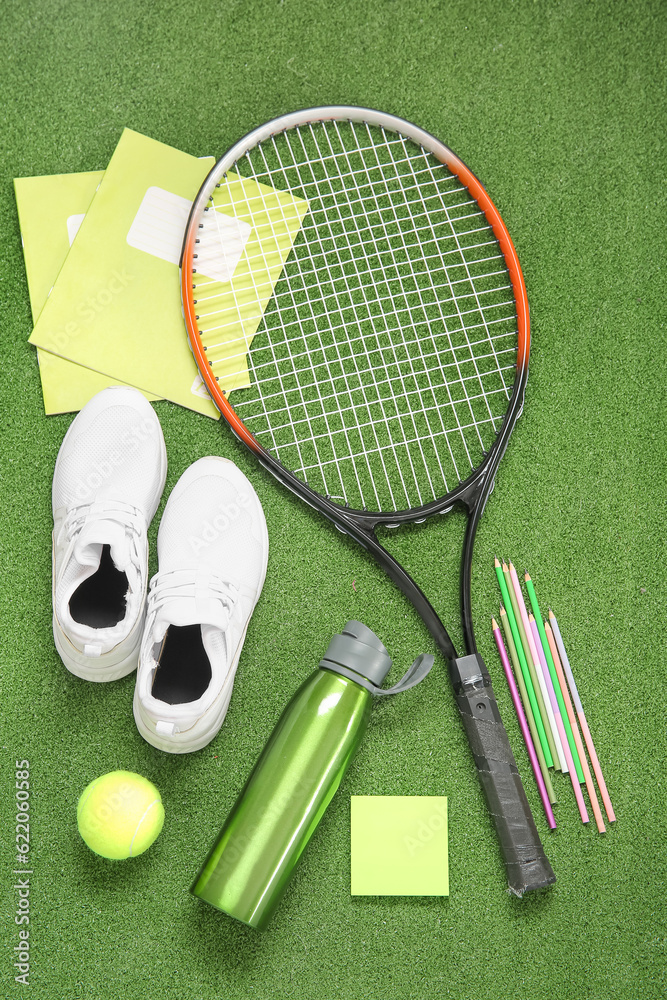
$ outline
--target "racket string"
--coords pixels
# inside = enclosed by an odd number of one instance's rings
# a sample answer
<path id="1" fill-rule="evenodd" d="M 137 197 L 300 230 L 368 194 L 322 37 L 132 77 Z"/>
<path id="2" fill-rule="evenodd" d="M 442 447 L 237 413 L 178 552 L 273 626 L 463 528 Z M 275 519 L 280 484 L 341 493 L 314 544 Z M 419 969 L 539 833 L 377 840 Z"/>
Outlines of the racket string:
<path id="1" fill-rule="evenodd" d="M 280 430 L 289 429 L 291 433 L 286 437 L 289 442 L 298 442 L 298 465 L 289 461 L 292 470 L 306 476 L 305 469 L 319 469 L 323 493 L 328 496 L 336 495 L 324 467 L 329 464 L 316 450 L 317 462 L 308 464 L 303 458 L 301 445 L 314 444 L 319 440 L 313 429 L 306 399 L 303 395 L 303 387 L 306 383 L 316 394 L 317 407 L 316 418 L 323 417 L 326 431 L 318 437 L 328 444 L 334 455 L 333 464 L 338 475 L 338 482 L 343 502 L 347 502 L 347 493 L 336 446 L 334 431 L 329 422 L 329 415 L 322 398 L 321 381 L 315 373 L 312 358 L 312 350 L 308 348 L 307 335 L 303 328 L 301 312 L 297 307 L 294 283 L 290 282 L 287 289 L 295 315 L 301 341 L 306 346 L 305 357 L 308 363 L 304 374 L 313 376 L 312 382 L 306 382 L 296 367 L 289 336 L 285 335 L 282 340 L 269 336 L 269 344 L 279 343 L 285 348 L 289 374 L 295 377 L 296 385 L 305 419 L 298 421 L 294 416 L 294 409 L 288 400 L 285 379 L 281 377 L 271 397 L 284 401 L 279 411 L 288 421 L 281 426 L 270 420 L 272 442 L 278 456 L 289 459 L 279 445 L 276 434 Z M 296 267 L 301 280 L 305 283 L 302 268 L 303 257 L 299 254 L 292 262 L 292 270 Z M 325 384 L 330 381 L 334 400 L 338 397 L 330 368 L 325 366 Z M 308 296 L 305 301 L 312 322 L 317 323 L 312 296 Z M 352 451 L 347 426 L 343 423 L 341 428 L 349 456 Z M 357 469 L 353 466 L 355 484 L 359 495 L 363 497 L 363 489 Z M 253 356 L 250 361 L 255 382 L 258 386 L 263 384 L 256 371 Z M 297 433 L 297 423 L 307 423 L 308 435 Z M 262 157 L 264 169 L 268 171 L 268 165 L 264 156 L 264 149 L 260 147 L 259 152 Z M 314 268 L 314 276 L 322 298 L 318 271 Z M 258 180 L 252 161 L 248 158 L 253 178 Z M 266 393 L 262 393 L 263 412 L 266 417 Z M 283 176 L 283 183 L 288 183 L 287 177 Z M 380 502 L 376 492 L 376 503 Z M 337 341 L 332 344 L 337 348 Z"/>
<path id="2" fill-rule="evenodd" d="M 340 143 L 341 148 L 343 151 L 343 155 L 346 159 L 349 165 L 349 156 L 346 151 L 344 143 L 341 138 Z M 461 478 L 459 471 L 456 467 L 456 463 L 452 452 L 450 447 L 450 453 L 455 470 L 457 474 L 457 478 Z M 355 173 L 350 166 L 348 173 L 349 176 L 351 174 L 356 185 L 357 178 Z M 474 468 L 467 446 L 466 448 L 466 456 L 468 457 L 470 468 Z M 458 415 L 455 408 L 453 406 L 453 411 L 456 417 L 459 428 L 461 430 L 461 424 L 458 418 Z M 378 210 L 378 215 L 382 224 L 386 235 L 386 228 L 384 225 L 384 221 L 380 212 Z M 441 428 L 444 434 L 449 448 L 449 442 L 445 430 L 444 425 L 441 425 Z M 334 122 L 333 126 L 338 134 L 340 140 L 340 135 L 338 125 L 339 124 Z M 373 153 L 377 155 L 377 147 L 372 145 L 366 148 L 372 149 Z M 398 223 L 398 217 L 395 211 L 395 203 L 391 201 L 391 206 L 394 210 L 394 214 Z M 366 214 L 365 221 L 366 225 L 365 227 L 366 229 L 370 228 L 370 223 Z M 397 268 L 398 264 L 392 252 L 392 262 Z M 419 283 L 415 276 L 415 287 L 419 292 Z M 403 161 L 404 162 L 410 165 L 410 159 L 407 155 Z M 465 384 L 460 377 L 461 384 L 464 390 L 464 393 L 467 398 L 467 393 L 465 393 Z M 398 224 L 397 227 L 398 234 L 402 237 L 402 232 Z M 445 490 L 447 490 L 447 486 L 446 479 L 443 474 L 443 481 L 445 485 Z M 429 170 L 427 164 L 427 168 L 424 172 L 429 174 L 430 177 L 432 174 Z M 392 153 L 392 161 L 396 167 L 396 160 Z M 360 196 L 358 200 L 359 202 L 363 202 L 363 198 L 361 197 L 361 193 L 359 192 Z M 462 434 L 461 436 L 465 447 L 465 436 Z M 321 158 L 321 151 L 318 144 L 318 153 Z M 424 465 L 428 472 L 428 467 L 426 462 L 424 460 Z M 482 443 L 481 438 L 478 433 L 479 440 L 481 445 Z M 411 170 L 413 176 L 414 178 L 415 173 L 413 169 Z M 410 262 L 410 258 L 408 254 L 405 255 Z M 416 438 L 416 440 L 421 440 L 427 438 Z M 347 200 L 349 204 L 353 199 L 348 199 Z M 387 145 L 391 153 L 391 148 L 389 144 Z M 453 401 L 450 395 L 450 403 L 454 402 Z M 417 345 L 421 344 L 417 338 Z M 430 278 L 430 272 L 427 271 L 427 274 Z M 413 275 L 414 277 L 414 269 L 411 269 Z M 445 379 L 445 386 L 447 389 L 447 383 Z M 428 370 L 425 366 L 425 370 L 428 374 Z M 414 369 L 410 373 L 414 375 Z M 458 247 L 460 254 L 460 244 Z M 463 329 L 463 324 L 461 321 L 461 326 Z M 312 124 L 310 127 L 312 133 Z M 383 133 L 385 137 L 386 139 L 386 133 Z M 459 378 L 461 374 L 459 369 Z M 427 215 L 427 211 L 423 214 Z M 402 192 L 405 189 L 401 188 Z M 455 301 L 454 295 L 452 298 Z M 325 130 L 325 137 L 327 134 Z M 437 295 L 435 299 L 437 302 Z M 389 244 L 389 245 L 391 249 L 391 244 Z M 470 203 L 477 204 L 472 202 Z M 422 303 L 423 305 L 423 298 Z M 494 428 L 495 430 L 495 423 Z M 487 229 L 488 232 L 488 226 Z M 460 315 L 460 309 L 459 312 Z M 418 493 L 419 496 L 419 490 Z M 421 502 L 421 496 L 420 499 Z"/>
<path id="3" fill-rule="evenodd" d="M 454 227 L 454 220 L 445 212 L 451 233 L 461 254 L 461 260 L 466 272 L 477 306 L 477 311 L 481 317 L 482 323 L 486 325 L 484 311 L 480 303 L 478 294 L 475 286 L 472 282 L 470 272 L 461 245 L 459 237 Z M 493 417 L 479 373 L 474 353 L 471 349 L 466 335 L 466 344 L 468 342 L 469 356 L 472 361 L 478 381 L 482 390 L 482 395 L 486 404 L 489 417 L 493 424 Z M 455 305 L 461 330 L 466 331 L 465 322 L 459 306 L 459 301 L 450 285 L 452 299 Z M 476 426 L 477 435 L 481 449 L 484 451 L 484 441 L 477 424 Z M 432 230 L 432 236 L 435 246 L 439 248 L 436 232 Z M 474 413 L 470 400 L 466 400 L 474 421 Z M 465 383 L 459 370 L 459 379 L 465 393 Z M 449 279 L 449 274 L 442 261 L 444 273 Z M 447 322 L 441 317 L 445 329 L 448 333 Z M 474 468 L 474 462 L 470 460 L 471 468 Z M 457 354 L 452 351 L 454 357 L 456 360 Z"/>
<path id="4" fill-rule="evenodd" d="M 419 260 L 427 267 L 431 260 L 442 263 L 447 256 L 459 257 L 461 252 L 459 246 L 443 251 L 440 247 L 436 253 L 430 255 L 424 252 L 424 243 L 420 239 L 411 244 L 404 239 L 403 244 L 405 251 L 413 251 L 420 254 Z M 206 238 L 207 242 L 204 248 L 214 250 L 218 255 L 221 251 L 225 255 L 225 244 L 219 227 L 214 228 L 209 224 Z M 372 237 L 364 241 L 360 235 L 357 241 L 348 243 L 351 250 L 364 245 L 375 254 L 377 247 L 377 239 Z M 489 234 L 488 225 L 458 233 L 459 237 L 466 236 L 473 236 L 479 233 Z M 490 246 L 498 246 L 494 239 L 468 245 L 467 252 Z M 503 254 L 499 253 L 485 258 L 480 258 L 468 263 L 478 265 L 493 260 L 503 260 Z M 247 259 L 251 264 L 256 260 L 266 260 L 261 248 L 258 254 L 246 254 Z M 411 230 L 411 234 L 432 233 L 430 226 L 415 227 Z M 208 283 L 212 286 L 217 286 L 217 295 L 223 294 L 218 277 L 212 277 Z M 263 224 L 256 227 L 259 232 L 267 228 L 272 235 L 276 230 L 269 224 Z M 470 275 L 450 282 L 454 284 L 470 281 Z M 201 264 L 197 267 L 199 274 L 205 276 L 205 271 Z M 472 277 L 478 281 L 486 277 L 486 273 Z M 449 283 L 446 283 L 438 287 L 447 288 Z M 383 229 L 379 224 L 371 228 Z M 388 234 L 390 238 L 393 238 L 399 234 Z M 202 287 L 206 287 L 206 282 L 201 282 Z M 214 212 L 214 216 L 219 216 L 220 212 Z M 248 199 L 248 203 L 258 199 Z M 450 269 L 457 264 L 449 264 Z M 204 256 L 203 250 L 199 255 L 194 256 Z M 311 256 L 313 265 L 315 258 Z M 385 227 L 384 234 L 388 233 Z M 365 273 L 360 271 L 360 276 Z M 445 235 L 443 240 L 449 237 Z"/>
<path id="5" fill-rule="evenodd" d="M 444 436 L 452 463 L 458 480 L 460 481 L 462 477 L 457 465 L 455 457 L 450 444 L 448 434 L 444 425 L 441 408 L 437 407 L 438 415 L 440 419 L 440 428 Z M 465 446 L 465 438 L 461 429 L 457 411 L 454 405 L 448 380 L 446 378 L 442 380 L 447 393 L 450 407 L 455 416 L 459 431 Z M 424 317 L 427 322 L 428 333 L 432 341 L 434 337 L 429 323 L 428 325 L 428 315 L 423 298 L 419 290 L 419 285 L 414 275 L 414 271 L 411 266 L 412 273 L 419 296 L 419 303 L 424 315 Z M 448 492 L 447 482 L 447 478 L 443 470 L 438 451 L 436 449 L 435 453 L 445 486 L 445 491 Z M 461 380 L 461 374 L 460 369 L 457 363 L 456 353 L 452 350 L 452 354 L 459 378 Z M 437 401 L 432 381 L 428 377 L 429 389 L 432 394 L 437 406 Z M 421 343 L 419 343 L 419 349 L 424 365 L 424 370 L 429 371 L 424 358 Z M 434 301 L 438 302 L 438 297 L 433 286 L 433 282 L 431 280 L 431 287 L 434 297 Z M 472 469 L 473 464 L 468 450 L 466 446 L 466 453 Z M 447 323 L 443 321 L 445 333 L 448 335 Z M 457 306 L 458 312 L 458 306 L 452 293 L 452 300 Z M 427 271 L 429 278 L 432 278 L 432 273 Z M 448 336 L 450 350 L 452 346 L 451 341 Z M 382 129 L 384 135 L 386 140 L 386 132 Z M 407 253 L 408 261 L 410 258 Z M 441 314 L 441 320 L 443 319 Z"/>
<path id="6" fill-rule="evenodd" d="M 451 218 L 447 212 L 448 220 L 452 232 L 451 236 L 455 239 L 457 246 L 461 251 L 461 260 L 467 276 L 472 291 L 470 294 L 474 296 L 478 311 L 487 334 L 487 338 L 492 352 L 495 357 L 495 351 L 492 338 L 489 331 L 485 314 L 485 308 L 481 303 L 479 297 L 481 293 L 477 288 L 470 271 L 469 263 L 465 254 L 460 246 L 460 236 L 456 231 L 453 224 L 456 220 Z M 502 371 L 497 361 L 496 356 L 496 368 L 503 382 L 508 401 L 510 397 L 511 387 L 506 384 L 502 375 Z M 470 355 L 475 365 L 475 369 L 481 384 L 481 377 L 477 368 L 474 352 L 470 348 Z M 465 325 L 462 321 L 462 329 L 466 329 Z M 421 153 L 425 156 L 424 149 Z M 452 293 L 453 298 L 456 298 L 453 292 Z M 491 412 L 489 407 L 489 414 L 491 417 Z M 444 273 L 448 273 L 446 269 Z"/>
<path id="7" fill-rule="evenodd" d="M 353 419 L 349 424 L 344 420 L 340 420 L 340 408 L 331 408 L 336 419 L 333 429 L 329 419 L 329 409 L 325 406 L 322 385 L 331 386 L 331 398 L 338 400 L 333 365 L 324 365 L 325 377 L 323 381 L 315 373 L 312 357 L 313 353 L 305 336 L 303 342 L 306 347 L 311 370 L 314 374 L 313 387 L 317 404 L 317 416 L 323 416 L 328 434 L 318 436 L 324 442 L 325 454 L 315 448 L 314 453 L 317 457 L 316 464 L 320 471 L 326 495 L 333 495 L 326 477 L 325 467 L 333 462 L 338 474 L 342 500 L 349 503 L 341 462 L 352 457 L 353 447 L 350 435 L 353 426 L 359 431 L 357 415 L 353 409 Z M 315 266 L 311 254 L 307 257 L 313 265 L 311 279 L 313 287 L 317 288 L 319 294 L 316 300 L 318 303 L 326 300 L 322 287 L 319 268 Z M 319 332 L 317 320 L 322 315 L 314 312 L 312 296 L 308 296 L 310 315 L 316 329 L 316 348 L 320 350 L 324 348 Z M 359 469 L 352 461 L 355 485 L 365 507 L 367 502 Z M 306 277 L 303 271 L 304 255 L 297 255 L 294 260 L 302 286 L 306 286 Z M 339 341 L 334 337 L 330 345 L 334 350 L 339 369 L 344 370 Z M 290 338 L 284 337 L 293 372 L 297 370 Z M 309 444 L 316 445 L 318 438 L 309 425 Z M 303 463 L 297 471 L 307 477 L 306 469 L 311 470 L 314 466 Z M 371 475 L 371 482 L 376 505 L 381 502 Z M 286 141 L 290 156 L 295 161 L 294 151 L 286 135 Z M 290 410 L 291 428 L 295 434 L 297 425 Z M 327 461 L 326 455 L 330 451 L 334 456 Z M 383 470 L 386 477 L 386 469 L 382 460 Z M 305 406 L 305 413 L 309 414 L 309 408 Z M 344 450 L 340 454 L 341 444 Z"/>
<path id="8" fill-rule="evenodd" d="M 223 332 L 237 327 L 238 319 L 231 319 L 227 322 L 214 325 L 213 321 L 216 316 L 222 316 L 229 311 L 226 307 L 215 308 L 209 307 L 207 332 L 209 340 L 208 345 L 209 349 L 226 345 L 230 342 Z M 324 309 L 317 316 L 327 321 L 327 329 L 330 334 L 349 330 L 349 324 L 342 322 L 334 324 L 333 319 L 340 319 L 340 312 Z M 481 328 L 487 329 L 493 324 L 510 322 L 514 318 L 512 313 L 491 320 L 487 319 L 485 324 L 467 324 L 468 332 Z M 465 345 L 452 345 L 452 351 L 478 347 L 487 343 L 487 337 L 480 341 L 470 341 Z M 203 306 L 214 298 L 219 298 L 219 294 L 208 297 L 200 295 L 199 304 Z M 516 330 L 496 335 L 496 341 L 505 337 L 516 337 Z M 348 336 L 347 340 L 350 345 L 363 342 L 363 337 Z M 494 304 L 494 308 L 513 306 L 513 299 Z M 498 356 L 494 347 L 489 355 L 476 354 L 477 360 L 483 360 L 487 357 Z M 395 312 L 397 316 L 402 312 L 409 316 L 410 310 L 405 307 L 396 307 Z M 270 327 L 267 322 L 266 329 L 268 335 L 274 330 L 280 330 L 280 326 Z M 211 339 L 214 334 L 219 334 L 222 338 L 217 342 Z M 442 368 L 445 369 L 455 362 L 442 362 Z M 405 341 L 406 346 L 415 346 L 417 341 Z M 263 367 L 261 363 L 256 363 L 255 368 L 257 372 Z M 442 335 L 436 332 L 433 335 L 436 341 Z M 501 286 L 494 291 L 504 291 L 507 286 Z M 380 296 L 377 303 L 381 303 L 385 300 Z M 466 311 L 462 310 L 461 315 L 466 315 Z M 268 368 L 268 362 L 263 366 Z M 452 315 L 444 319 L 455 317 Z"/>
<path id="9" fill-rule="evenodd" d="M 478 204 L 449 170 L 404 136 L 390 137 L 382 128 L 334 122 L 299 127 L 252 148 L 235 167 L 241 180 L 250 180 L 244 205 L 232 209 L 238 217 L 252 220 L 258 203 L 266 209 L 260 229 L 274 235 L 288 224 L 284 202 L 272 214 L 266 200 L 269 189 L 307 199 L 309 208 L 248 353 L 249 335 L 235 333 L 245 302 L 237 301 L 233 280 L 222 285 L 199 272 L 195 277 L 202 339 L 211 353 L 213 365 L 248 356 L 251 388 L 234 390 L 233 403 L 246 425 L 285 465 L 309 481 L 319 493 L 339 497 L 352 506 L 384 510 L 418 506 L 447 492 L 475 468 L 495 437 L 510 399 L 516 364 L 516 312 L 502 252 Z M 251 291 L 260 302 L 272 289 L 266 285 L 270 268 L 261 234 L 254 246 L 263 265 Z M 215 226 L 205 235 L 203 252 L 215 249 Z M 234 309 L 229 308 L 227 296 L 231 289 Z M 481 217 L 483 226 L 469 224 Z"/>
<path id="10" fill-rule="evenodd" d="M 223 295 L 216 280 L 209 282 L 200 282 L 198 303 L 202 305 L 221 299 Z M 392 303 L 392 309 L 396 315 L 403 313 L 409 317 L 411 310 L 405 305 L 397 305 L 392 295 L 378 295 L 376 301 L 379 306 Z M 484 323 L 475 324 L 467 323 L 466 328 L 468 332 L 478 328 L 484 328 L 488 334 L 488 325 L 499 322 L 505 322 L 513 319 L 513 313 L 493 320 L 486 318 Z M 444 322 L 476 313 L 477 309 L 464 309 L 455 314 L 448 314 L 441 317 Z M 511 291 L 511 285 L 505 284 L 483 290 L 479 293 L 488 295 Z M 318 315 L 330 321 L 341 317 L 338 309 L 324 308 Z M 223 331 L 234 326 L 239 320 L 231 319 L 227 323 L 214 327 L 209 325 L 208 330 L 209 336 L 217 330 Z M 513 297 L 503 301 L 492 303 L 487 309 L 496 309 L 508 306 L 513 307 L 514 303 Z M 349 328 L 346 323 L 332 324 L 327 328 L 331 331 Z M 210 321 L 216 314 L 215 304 L 208 306 L 208 316 Z M 335 306 L 337 299 L 333 293 L 322 298 L 323 304 L 329 297 Z M 214 289 L 211 295 L 204 295 L 201 290 L 209 286 Z M 451 287 L 448 285 L 434 285 L 432 290 L 437 291 Z M 278 290 L 275 297 L 278 304 L 285 293 Z M 459 301 L 472 297 L 472 292 L 459 296 Z M 466 342 L 466 348 L 473 348 L 479 342 Z M 219 311 L 220 316 L 227 310 L 222 306 Z M 492 272 L 480 276 L 489 278 Z M 458 279 L 459 283 L 468 279 Z M 361 275 L 370 272 L 360 272 Z M 458 282 L 453 281 L 452 286 Z"/>
<path id="11" fill-rule="evenodd" d="M 390 408 L 394 410 L 398 418 L 397 427 L 400 436 L 398 441 L 393 441 L 392 456 L 395 462 L 399 478 L 405 494 L 406 502 L 409 502 L 410 494 L 406 486 L 401 462 L 398 457 L 396 447 L 404 446 L 407 460 L 414 483 L 417 497 L 421 506 L 422 500 L 418 477 L 414 467 L 412 454 L 407 444 L 406 434 L 396 397 L 392 394 L 389 398 Z M 384 466 L 383 449 L 380 443 L 375 425 L 371 422 L 371 428 L 374 435 L 376 449 L 383 463 L 383 467 L 391 493 L 391 481 Z M 378 398 L 382 399 L 375 375 L 375 370 L 370 363 L 367 347 L 365 360 L 369 362 L 365 370 L 369 372 L 373 379 L 373 387 Z M 379 357 L 384 366 L 387 383 L 392 381 L 387 367 L 386 360 L 378 342 Z M 341 179 L 342 193 L 346 200 L 344 204 L 349 205 L 346 188 L 343 177 L 339 170 L 339 175 Z M 365 228 L 369 227 L 369 222 L 361 196 L 359 191 L 359 200 L 363 207 Z M 410 407 L 409 413 L 415 436 L 417 432 L 414 413 Z M 357 425 L 362 442 L 364 441 L 363 428 L 359 423 L 358 415 L 354 414 L 357 418 Z M 389 343 L 396 366 L 399 367 L 393 343 Z M 428 472 L 428 468 L 424 462 L 427 477 L 430 488 L 433 489 L 431 478 Z M 311 125 L 310 129 L 315 145 L 320 153 L 318 144 Z M 357 365 L 357 376 L 361 387 L 363 387 L 363 381 Z M 387 415 L 383 404 L 381 408 L 385 424 L 387 423 Z M 365 450 L 365 458 L 370 470 L 369 453 Z M 370 313 L 370 306 L 364 292 L 365 305 Z M 356 183 L 356 179 L 353 174 L 350 167 L 348 175 L 352 175 L 352 180 Z M 355 309 L 355 321 L 359 326 L 359 318 Z M 365 404 L 368 405 L 368 401 L 362 388 Z M 392 503 L 396 507 L 396 499 L 391 495 Z M 342 222 L 340 207 L 337 213 Z M 324 135 L 328 140 L 328 133 L 325 129 Z M 334 156 L 334 162 L 338 167 L 338 162 Z M 367 256 L 366 261 L 370 268 Z M 361 289 L 365 287 L 362 282 Z M 349 456 L 354 459 L 354 455 Z M 365 256 L 365 247 L 363 251 Z M 394 304 L 392 299 L 390 303 Z M 373 478 L 371 471 L 371 479 Z"/>

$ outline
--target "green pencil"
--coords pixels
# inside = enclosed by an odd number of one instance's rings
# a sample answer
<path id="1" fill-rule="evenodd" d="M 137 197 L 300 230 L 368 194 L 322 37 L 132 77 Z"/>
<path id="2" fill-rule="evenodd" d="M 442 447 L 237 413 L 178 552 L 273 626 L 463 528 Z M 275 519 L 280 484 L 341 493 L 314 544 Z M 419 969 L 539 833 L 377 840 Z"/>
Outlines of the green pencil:
<path id="1" fill-rule="evenodd" d="M 535 686 L 526 659 L 517 624 L 516 618 L 507 583 L 499 560 L 495 558 L 495 569 L 505 609 L 513 637 L 529 699 L 529 703 L 533 714 L 539 737 L 538 741 L 541 746 L 547 767 L 552 767 L 553 761 L 544 727 L 542 713 L 545 707 L 540 708 L 535 691 Z"/>
<path id="2" fill-rule="evenodd" d="M 511 603 L 527 665 L 531 677 L 543 723 L 547 747 L 544 751 L 545 759 L 549 766 L 553 766 L 557 770 L 561 770 L 559 758 L 557 753 L 542 689 L 538 676 L 537 671 L 541 669 L 539 664 L 534 664 L 517 596 L 511 579 L 509 567 L 504 562 L 502 567 Z"/>
<path id="3" fill-rule="evenodd" d="M 508 614 L 501 603 L 500 608 L 500 618 L 510 658 L 517 681 L 527 720 L 549 800 L 553 806 L 557 801 L 551 782 L 550 777 L 539 738 L 534 717 L 511 629 Z"/>
<path id="4" fill-rule="evenodd" d="M 570 750 L 580 784 L 584 783 L 584 776 L 570 723 L 553 659 L 549 645 L 531 577 L 526 570 L 524 577 L 533 613 L 538 629 L 542 646 L 554 689 Z"/>

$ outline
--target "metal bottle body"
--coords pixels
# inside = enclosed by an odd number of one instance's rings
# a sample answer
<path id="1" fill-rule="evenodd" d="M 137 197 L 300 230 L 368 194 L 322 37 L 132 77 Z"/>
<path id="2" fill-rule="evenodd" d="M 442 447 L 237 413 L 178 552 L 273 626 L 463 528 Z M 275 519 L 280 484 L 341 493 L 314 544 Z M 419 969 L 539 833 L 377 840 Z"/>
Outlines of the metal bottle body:
<path id="1" fill-rule="evenodd" d="M 372 704 L 372 693 L 353 680 L 327 669 L 317 669 L 302 685 L 284 711 L 263 751 L 192 888 L 193 893 L 219 909 L 253 927 L 263 928 L 276 908 L 293 870 L 347 769 L 367 728 Z"/>

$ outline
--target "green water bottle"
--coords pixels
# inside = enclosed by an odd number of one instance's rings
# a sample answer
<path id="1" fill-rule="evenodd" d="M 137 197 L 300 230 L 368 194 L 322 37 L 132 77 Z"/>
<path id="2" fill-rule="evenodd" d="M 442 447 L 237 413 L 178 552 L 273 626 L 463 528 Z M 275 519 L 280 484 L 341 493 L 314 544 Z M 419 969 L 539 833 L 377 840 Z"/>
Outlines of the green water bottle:
<path id="1" fill-rule="evenodd" d="M 396 694 L 417 684 L 430 670 L 434 656 L 419 656 L 399 683 L 387 690 L 380 687 L 392 664 L 388 652 L 375 634 L 360 622 L 349 621 L 342 633 L 334 636 L 318 668 L 302 685 L 284 711 L 190 891 L 218 909 L 255 928 L 264 929 L 275 909 L 296 865 L 340 783 L 362 739 L 370 717 L 373 695 Z"/>

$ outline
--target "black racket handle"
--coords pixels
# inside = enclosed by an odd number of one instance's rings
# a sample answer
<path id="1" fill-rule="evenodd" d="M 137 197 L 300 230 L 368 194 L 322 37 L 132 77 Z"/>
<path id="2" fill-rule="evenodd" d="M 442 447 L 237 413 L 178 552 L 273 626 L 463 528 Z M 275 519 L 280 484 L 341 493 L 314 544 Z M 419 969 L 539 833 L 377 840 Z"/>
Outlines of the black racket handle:
<path id="1" fill-rule="evenodd" d="M 450 674 L 457 702 L 469 740 L 489 810 L 494 822 L 507 872 L 509 891 L 519 897 L 528 891 L 546 887 L 554 883 L 556 878 L 544 851 L 498 708 L 488 672 L 480 655 L 476 653 L 450 660 Z"/>

